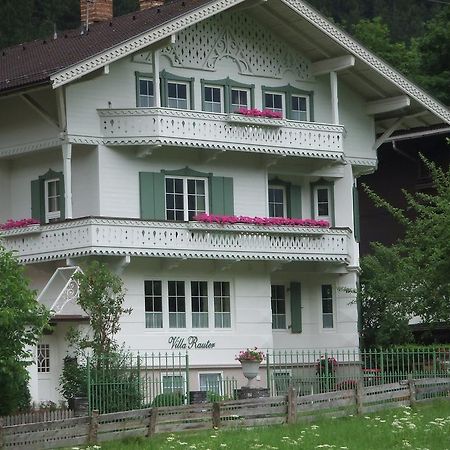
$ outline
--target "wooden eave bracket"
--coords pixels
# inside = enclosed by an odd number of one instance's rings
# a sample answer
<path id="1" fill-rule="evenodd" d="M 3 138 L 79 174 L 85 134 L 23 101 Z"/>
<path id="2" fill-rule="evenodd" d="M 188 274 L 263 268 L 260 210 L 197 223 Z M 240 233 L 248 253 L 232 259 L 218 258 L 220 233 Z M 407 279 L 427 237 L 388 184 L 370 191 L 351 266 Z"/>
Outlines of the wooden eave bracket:
<path id="1" fill-rule="evenodd" d="M 366 104 L 366 114 L 371 115 L 385 113 L 402 109 L 410 106 L 411 100 L 409 96 L 405 95 L 400 96 L 392 97 L 374 101 L 368 102 Z"/>
<path id="2" fill-rule="evenodd" d="M 341 71 L 350 68 L 354 67 L 356 61 L 354 56 L 350 55 L 346 55 L 339 57 L 331 58 L 322 60 L 312 63 L 311 67 L 312 73 L 315 76 L 327 74 L 327 73 Z"/>

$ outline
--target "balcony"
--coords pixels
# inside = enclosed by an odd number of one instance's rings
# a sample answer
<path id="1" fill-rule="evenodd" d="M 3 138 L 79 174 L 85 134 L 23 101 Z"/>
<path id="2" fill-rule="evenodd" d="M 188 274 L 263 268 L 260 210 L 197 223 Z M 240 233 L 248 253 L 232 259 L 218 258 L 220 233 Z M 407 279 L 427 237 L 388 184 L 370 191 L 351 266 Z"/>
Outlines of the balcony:
<path id="1" fill-rule="evenodd" d="M 339 160 L 343 155 L 343 146 L 344 128 L 339 125 L 333 125 L 310 122 L 299 122 L 290 120 L 243 116 L 236 114 L 223 114 L 164 108 L 137 108 L 133 109 L 98 109 L 104 141 L 107 145 L 161 145 L 229 151 L 251 152 L 290 156 L 298 156 Z"/>
<path id="2" fill-rule="evenodd" d="M 272 227 L 238 224 L 229 225 L 207 224 L 196 222 L 159 222 L 130 219 L 95 218 L 82 218 L 51 224 L 4 231 L 0 236 L 3 240 L 3 245 L 10 250 L 15 250 L 21 263 L 31 263 L 62 259 L 87 255 L 107 255 L 199 259 L 239 260 L 318 261 L 348 263 L 350 259 L 350 229 L 332 229 L 289 227 Z"/>

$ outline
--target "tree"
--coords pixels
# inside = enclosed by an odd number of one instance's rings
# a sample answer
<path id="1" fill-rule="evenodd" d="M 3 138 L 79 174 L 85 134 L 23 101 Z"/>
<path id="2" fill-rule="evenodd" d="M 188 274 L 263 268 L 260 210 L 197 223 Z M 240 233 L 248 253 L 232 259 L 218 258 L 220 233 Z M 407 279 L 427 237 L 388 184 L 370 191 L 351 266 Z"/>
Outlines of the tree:
<path id="1" fill-rule="evenodd" d="M 125 292 L 123 286 L 123 282 L 120 277 L 111 272 L 106 265 L 95 260 L 85 268 L 84 273 L 79 272 L 74 275 L 74 279 L 79 283 L 79 294 L 78 303 L 89 317 L 90 330 L 87 334 L 83 335 L 78 331 L 72 331 L 69 337 L 70 341 L 81 349 L 91 348 L 94 356 L 107 355 L 114 353 L 119 347 L 115 339 L 116 334 L 120 331 L 120 319 L 123 314 L 130 314 L 132 309 L 127 309 L 123 307 Z"/>
<path id="2" fill-rule="evenodd" d="M 24 270 L 12 253 L 0 246 L 0 380 L 0 415 L 5 415 L 26 407 L 29 402 L 27 366 L 30 362 L 31 352 L 26 348 L 36 344 L 43 331 L 44 327 L 48 324 L 49 314 L 45 307 L 37 302 L 35 292 L 29 288 L 27 280 L 24 275 Z"/>
<path id="3" fill-rule="evenodd" d="M 362 270 L 360 294 L 363 330 L 363 335 L 366 339 L 365 345 L 387 343 L 393 340 L 408 341 L 412 337 L 405 328 L 410 318 L 417 316 L 426 324 L 432 325 L 444 322 L 450 322 L 450 251 L 450 170 L 446 172 L 421 156 L 423 162 L 430 172 L 436 192 L 434 195 L 419 192 L 414 194 L 403 191 L 407 204 L 406 210 L 395 208 L 366 187 L 366 190 L 377 206 L 385 208 L 399 221 L 405 226 L 405 236 L 389 247 L 376 244 L 373 255 L 362 258 L 361 263 Z"/>

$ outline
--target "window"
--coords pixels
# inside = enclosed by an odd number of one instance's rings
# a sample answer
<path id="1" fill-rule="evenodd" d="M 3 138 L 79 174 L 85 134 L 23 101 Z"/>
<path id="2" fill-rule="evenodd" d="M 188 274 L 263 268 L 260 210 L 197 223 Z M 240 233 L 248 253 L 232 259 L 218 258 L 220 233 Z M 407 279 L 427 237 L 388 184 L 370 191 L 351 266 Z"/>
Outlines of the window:
<path id="1" fill-rule="evenodd" d="M 191 297 L 192 319 L 192 328 L 208 328 L 208 295 L 207 282 L 203 281 L 191 281 Z"/>
<path id="2" fill-rule="evenodd" d="M 242 108 L 251 108 L 253 105 L 253 97 L 254 85 L 246 85 L 227 78 L 220 80 L 201 80 L 202 90 L 203 110 L 205 111 L 218 113 L 223 112 L 227 113 L 234 112 Z"/>
<path id="3" fill-rule="evenodd" d="M 162 328 L 163 326 L 162 294 L 162 285 L 161 281 L 144 281 L 145 299 L 145 324 L 146 328 Z"/>
<path id="4" fill-rule="evenodd" d="M 190 109 L 189 84 L 185 82 L 181 82 L 167 81 L 167 93 L 168 91 L 167 100 L 167 105 L 169 108 L 182 109 Z"/>
<path id="5" fill-rule="evenodd" d="M 183 393 L 185 391 L 184 386 L 184 379 L 183 375 L 162 375 L 162 381 L 163 393 L 168 393 L 179 392 Z"/>
<path id="6" fill-rule="evenodd" d="M 283 285 L 271 285 L 271 298 L 272 320 L 272 329 L 286 329 L 286 309 L 285 286 Z"/>
<path id="7" fill-rule="evenodd" d="M 290 119 L 300 121 L 309 121 L 309 106 L 308 108 L 309 101 L 309 97 L 305 96 L 293 95 L 291 97 L 291 115 Z"/>
<path id="8" fill-rule="evenodd" d="M 31 214 L 33 218 L 38 220 L 42 223 L 47 223 L 64 218 L 65 214 L 64 189 L 64 180 L 63 173 L 50 170 L 45 174 L 38 177 L 38 179 L 31 181 Z"/>
<path id="9" fill-rule="evenodd" d="M 60 204 L 61 195 L 60 192 L 60 179 L 51 179 L 44 182 L 45 198 L 45 222 L 50 222 L 58 219 L 61 217 Z"/>
<path id="10" fill-rule="evenodd" d="M 224 281 L 218 282 L 199 280 L 188 281 L 172 280 L 168 281 L 156 280 L 144 280 L 145 328 L 148 330 L 193 329 L 231 328 L 231 308 L 230 283 Z"/>
<path id="11" fill-rule="evenodd" d="M 169 328 L 186 328 L 186 314 L 185 291 L 185 285 L 183 281 L 168 281 L 168 293 L 169 315 Z"/>
<path id="12" fill-rule="evenodd" d="M 230 282 L 214 282 L 214 308 L 215 328 L 231 328 L 231 320 L 230 297 Z"/>
<path id="13" fill-rule="evenodd" d="M 207 212 L 208 197 L 207 196 L 207 180 L 198 178 L 176 177 L 171 177 L 167 176 L 165 180 L 166 198 L 166 219 L 170 220 L 187 221 L 192 220 L 195 215 L 202 213 Z"/>
<path id="14" fill-rule="evenodd" d="M 322 285 L 321 289 L 322 299 L 322 327 L 325 329 L 330 329 L 334 328 L 333 299 L 332 286 L 328 284 L 326 285 Z"/>
<path id="15" fill-rule="evenodd" d="M 223 112 L 223 91 L 222 87 L 204 86 L 204 110 L 210 112 L 215 112 L 219 113 Z"/>
<path id="16" fill-rule="evenodd" d="M 230 112 L 235 112 L 242 108 L 249 109 L 250 107 L 250 89 L 245 89 L 231 88 L 231 107 Z"/>
<path id="17" fill-rule="evenodd" d="M 150 107 L 154 106 L 154 84 L 152 78 L 142 77 L 138 77 L 138 107 Z"/>
<path id="18" fill-rule="evenodd" d="M 269 217 L 286 217 L 286 189 L 282 186 L 269 186 L 268 193 Z"/>
<path id="19" fill-rule="evenodd" d="M 263 107 L 272 111 L 281 112 L 285 118 L 298 121 L 309 121 L 313 120 L 313 113 L 312 104 L 313 92 L 300 90 L 290 85 L 280 87 L 269 87 L 263 86 Z"/>
<path id="20" fill-rule="evenodd" d="M 333 204 L 333 191 L 331 185 L 318 184 L 312 185 L 313 205 L 313 218 L 317 220 L 326 220 L 331 224 L 333 221 L 333 210 L 332 212 Z"/>
<path id="21" fill-rule="evenodd" d="M 286 117 L 285 108 L 284 101 L 285 103 L 284 94 L 269 92 L 264 93 L 264 108 L 274 112 L 278 112 L 282 113 L 283 117 Z"/>
<path id="22" fill-rule="evenodd" d="M 210 372 L 212 373 L 199 373 L 199 381 L 200 391 L 213 392 L 218 394 L 222 394 L 222 374 L 218 372 L 216 373 Z"/>
<path id="23" fill-rule="evenodd" d="M 50 371 L 50 348 L 49 344 L 38 344 L 37 347 L 37 369 L 38 373 L 49 373 Z"/>

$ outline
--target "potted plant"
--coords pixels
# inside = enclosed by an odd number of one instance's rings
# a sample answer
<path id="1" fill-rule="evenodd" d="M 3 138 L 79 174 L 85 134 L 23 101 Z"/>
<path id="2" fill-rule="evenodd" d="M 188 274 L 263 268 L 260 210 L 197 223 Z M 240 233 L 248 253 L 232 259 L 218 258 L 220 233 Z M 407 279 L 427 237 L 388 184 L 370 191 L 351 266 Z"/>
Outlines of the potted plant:
<path id="1" fill-rule="evenodd" d="M 252 380 L 258 375 L 260 363 L 264 360 L 265 355 L 261 350 L 260 352 L 256 346 L 252 349 L 247 348 L 244 352 L 244 350 L 240 351 L 239 355 L 235 359 L 241 363 L 242 368 L 244 376 L 246 377 L 248 381 L 246 387 L 250 387 Z"/>

